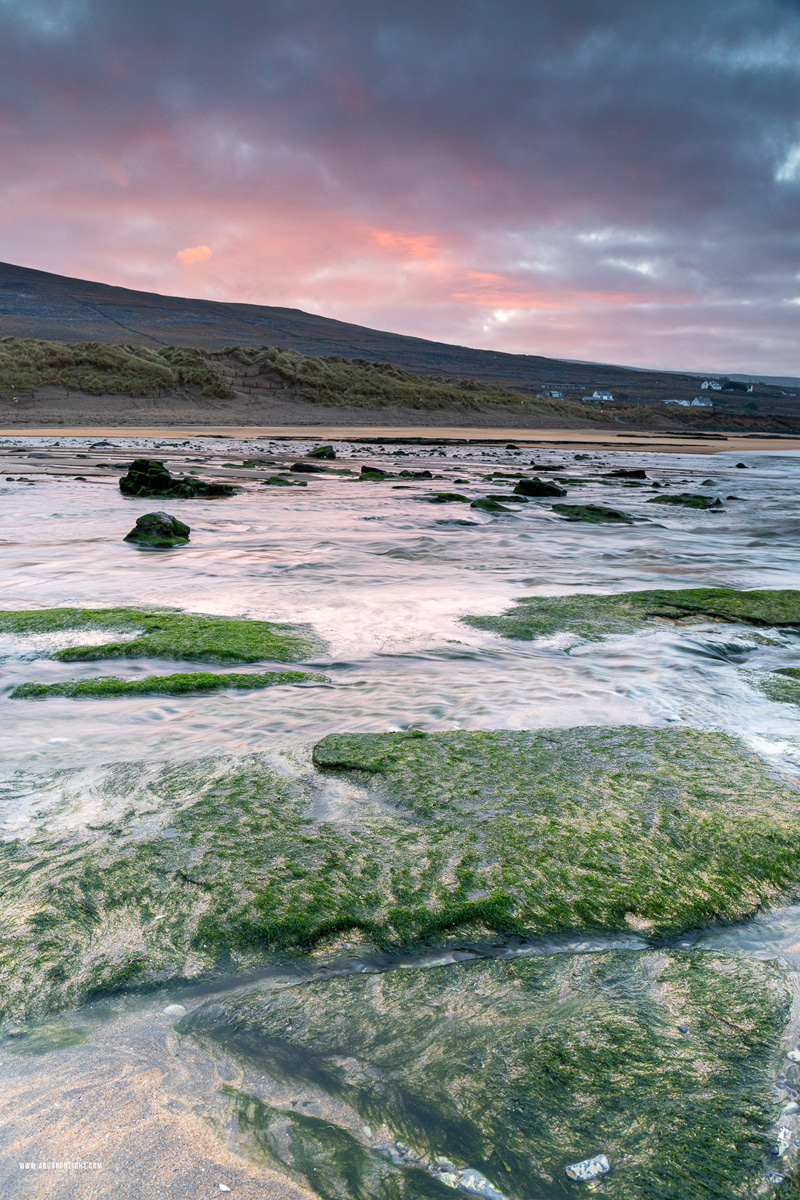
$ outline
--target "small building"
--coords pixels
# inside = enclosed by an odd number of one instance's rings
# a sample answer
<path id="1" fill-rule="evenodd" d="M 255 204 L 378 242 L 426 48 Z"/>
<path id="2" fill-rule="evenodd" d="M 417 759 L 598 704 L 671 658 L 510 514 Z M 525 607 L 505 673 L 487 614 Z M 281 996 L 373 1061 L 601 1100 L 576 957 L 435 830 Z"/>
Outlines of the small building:
<path id="1" fill-rule="evenodd" d="M 687 399 L 671 399 L 664 399 L 662 402 L 666 404 L 673 404 L 682 406 L 687 407 L 691 404 Z"/>
<path id="2" fill-rule="evenodd" d="M 701 389 L 705 390 L 722 391 L 722 385 L 719 380 L 706 380 L 701 383 Z"/>
<path id="3" fill-rule="evenodd" d="M 691 402 L 691 407 L 713 407 L 713 402 L 708 398 L 700 396 L 696 396 Z M 685 405 L 688 402 L 684 401 Z"/>
<path id="4" fill-rule="evenodd" d="M 544 397 L 554 398 L 558 398 L 560 399 L 564 397 L 564 393 L 562 391 L 554 390 L 546 390 L 541 393 Z"/>
<path id="5" fill-rule="evenodd" d="M 613 400 L 613 394 L 607 391 L 595 390 L 591 396 L 585 396 L 581 398 L 583 402 L 601 403 L 612 402 Z"/>

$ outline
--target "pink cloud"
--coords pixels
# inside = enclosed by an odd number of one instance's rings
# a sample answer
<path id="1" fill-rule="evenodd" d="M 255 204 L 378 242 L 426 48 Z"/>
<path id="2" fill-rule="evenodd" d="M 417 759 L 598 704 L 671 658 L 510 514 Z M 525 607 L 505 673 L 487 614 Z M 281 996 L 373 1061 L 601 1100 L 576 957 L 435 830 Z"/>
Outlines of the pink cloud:
<path id="1" fill-rule="evenodd" d="M 183 264 L 187 265 L 208 260 L 212 258 L 213 251 L 207 246 L 202 244 L 197 246 L 183 249 L 176 254 L 176 259 Z"/>

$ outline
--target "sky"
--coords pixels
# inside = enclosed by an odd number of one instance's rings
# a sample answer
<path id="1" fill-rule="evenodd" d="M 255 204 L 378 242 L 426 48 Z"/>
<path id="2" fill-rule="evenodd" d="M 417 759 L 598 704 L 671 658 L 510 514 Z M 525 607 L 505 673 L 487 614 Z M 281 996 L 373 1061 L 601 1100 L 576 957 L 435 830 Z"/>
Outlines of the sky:
<path id="1" fill-rule="evenodd" d="M 166 294 L 295 307 L 363 325 L 470 346 L 663 368 L 800 375 L 800 0 L 0 0 L 0 261 Z"/>

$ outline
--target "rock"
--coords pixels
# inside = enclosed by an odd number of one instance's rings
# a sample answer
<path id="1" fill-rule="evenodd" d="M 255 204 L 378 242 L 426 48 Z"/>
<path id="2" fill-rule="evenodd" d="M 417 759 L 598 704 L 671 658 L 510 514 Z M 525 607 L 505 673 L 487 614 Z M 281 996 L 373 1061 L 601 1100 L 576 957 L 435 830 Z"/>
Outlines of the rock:
<path id="1" fill-rule="evenodd" d="M 290 472 L 297 473 L 325 473 L 325 468 L 313 463 L 296 462 L 289 468 Z"/>
<path id="2" fill-rule="evenodd" d="M 748 469 L 745 463 L 740 462 L 736 464 L 735 463 L 736 468 L 741 469 Z"/>
<path id="3" fill-rule="evenodd" d="M 187 1012 L 186 1007 L 180 1004 L 174 1003 L 166 1006 L 162 1011 L 163 1015 L 172 1016 L 182 1016 Z"/>
<path id="4" fill-rule="evenodd" d="M 563 496 L 567 495 L 567 490 L 554 483 L 542 481 L 537 476 L 532 479 L 522 479 L 516 484 L 514 491 L 519 494 L 526 496 L 542 497 Z"/>
<path id="5" fill-rule="evenodd" d="M 228 497 L 236 494 L 237 490 L 233 485 L 204 482 L 192 476 L 174 477 L 160 460 L 136 459 L 131 464 L 127 472 L 119 481 L 120 491 L 127 496 L 154 498 L 168 497 L 179 498 L 209 498 Z"/>
<path id="6" fill-rule="evenodd" d="M 459 493 L 451 492 L 439 492 L 432 493 L 424 497 L 427 502 L 432 503 L 443 503 L 458 502 L 469 503 L 469 498 Z"/>
<path id="7" fill-rule="evenodd" d="M 364 480 L 378 481 L 395 477 L 390 473 L 374 467 L 362 465 L 360 473 L 360 477 Z"/>
<path id="8" fill-rule="evenodd" d="M 648 478 L 644 469 L 628 468 L 619 468 L 603 474 L 607 477 L 616 477 L 642 480 Z"/>
<path id="9" fill-rule="evenodd" d="M 135 527 L 127 534 L 124 540 L 157 548 L 169 548 L 187 544 L 191 528 L 178 519 L 163 511 L 145 514 L 137 519 Z"/>
<path id="10" fill-rule="evenodd" d="M 700 494 L 686 493 L 665 495 L 650 498 L 646 503 L 657 503 L 675 506 L 681 506 L 698 509 L 722 509 L 722 501 L 717 497 L 711 497 Z"/>
<path id="11" fill-rule="evenodd" d="M 307 457 L 316 459 L 335 460 L 337 456 L 335 451 L 331 445 L 321 445 L 309 451 Z"/>
<path id="12" fill-rule="evenodd" d="M 490 494 L 487 495 L 489 499 L 502 503 L 509 503 L 524 504 L 528 503 L 528 497 L 518 494 L 513 493 L 505 494 Z"/>
<path id="13" fill-rule="evenodd" d="M 635 520 L 630 515 L 604 506 L 590 504 L 586 505 L 577 505 L 557 504 L 552 506 L 552 510 L 572 521 L 581 521 L 595 524 L 616 523 L 632 524 Z"/>
<path id="14" fill-rule="evenodd" d="M 472 501 L 470 507 L 483 511 L 492 512 L 509 512 L 512 511 L 496 499 L 492 497 L 483 497 Z"/>
<path id="15" fill-rule="evenodd" d="M 586 1182 L 597 1178 L 609 1172 L 610 1166 L 606 1155 L 600 1154 L 593 1158 L 576 1163 L 566 1167 L 565 1172 L 569 1178 L 577 1181 Z"/>
<path id="16" fill-rule="evenodd" d="M 307 482 L 303 480 L 294 480 L 281 476 L 271 476 L 261 482 L 262 484 L 268 486 L 293 487 L 308 487 Z"/>
<path id="17" fill-rule="evenodd" d="M 412 471 L 405 469 L 400 472 L 400 478 L 419 479 L 432 479 L 433 477 L 432 473 L 428 470 Z"/>

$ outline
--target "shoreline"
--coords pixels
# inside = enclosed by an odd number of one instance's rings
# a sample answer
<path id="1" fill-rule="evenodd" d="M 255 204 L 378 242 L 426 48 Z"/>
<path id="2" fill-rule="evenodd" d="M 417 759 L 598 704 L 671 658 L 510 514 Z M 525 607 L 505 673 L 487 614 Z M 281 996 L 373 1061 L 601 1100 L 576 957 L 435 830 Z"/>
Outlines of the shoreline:
<path id="1" fill-rule="evenodd" d="M 0 429 L 0 438 L 73 437 L 113 437 L 119 439 L 152 438 L 196 438 L 209 437 L 238 440 L 295 440 L 384 442 L 395 441 L 401 442 L 471 444 L 515 441 L 526 445 L 597 449 L 610 449 L 710 454 L 734 450 L 800 450 L 800 435 L 761 433 L 678 433 L 560 429 L 500 428 L 425 426 L 261 425 L 188 425 L 176 424 L 133 427 L 108 425 L 86 426 L 44 426 Z"/>

